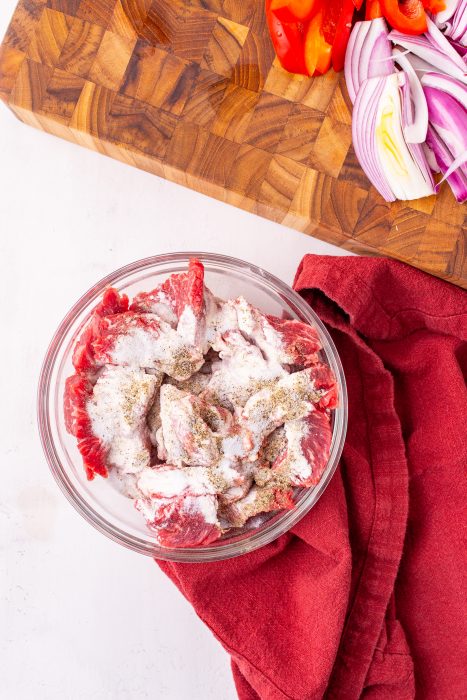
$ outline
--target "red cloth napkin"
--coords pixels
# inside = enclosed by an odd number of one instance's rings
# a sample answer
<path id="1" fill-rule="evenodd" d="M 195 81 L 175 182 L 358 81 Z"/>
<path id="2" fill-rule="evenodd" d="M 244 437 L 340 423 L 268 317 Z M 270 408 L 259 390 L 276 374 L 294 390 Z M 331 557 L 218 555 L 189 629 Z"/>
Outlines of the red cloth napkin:
<path id="1" fill-rule="evenodd" d="M 295 286 L 326 323 L 331 332 L 343 362 L 349 393 L 349 430 L 340 466 L 317 506 L 291 531 L 260 550 L 222 563 L 188 565 L 159 562 L 232 657 L 234 676 L 240 700 L 312 700 L 323 697 L 344 700 L 360 698 L 402 700 L 413 698 L 444 700 L 467 698 L 467 643 L 466 534 L 467 398 L 464 373 L 467 365 L 467 295 L 464 291 L 400 263 L 384 259 L 357 257 L 323 257 L 306 255 L 297 272 Z"/>

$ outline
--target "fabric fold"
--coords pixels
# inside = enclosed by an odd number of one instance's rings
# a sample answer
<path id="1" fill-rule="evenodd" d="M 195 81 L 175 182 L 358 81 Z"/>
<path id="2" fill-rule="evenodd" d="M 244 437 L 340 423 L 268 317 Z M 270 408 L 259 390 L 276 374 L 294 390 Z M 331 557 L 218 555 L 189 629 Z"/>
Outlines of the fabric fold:
<path id="1" fill-rule="evenodd" d="M 467 295 L 463 291 L 401 263 L 378 258 L 308 256 L 300 263 L 294 285 L 327 325 L 343 362 L 349 397 L 349 427 L 340 466 L 320 501 L 292 530 L 262 549 L 226 562 L 193 565 L 158 562 L 231 655 L 234 678 L 240 700 L 381 699 L 462 697 L 465 692 L 464 665 L 467 638 L 465 570 L 467 431 L 467 396 L 465 388 L 467 324 Z"/>

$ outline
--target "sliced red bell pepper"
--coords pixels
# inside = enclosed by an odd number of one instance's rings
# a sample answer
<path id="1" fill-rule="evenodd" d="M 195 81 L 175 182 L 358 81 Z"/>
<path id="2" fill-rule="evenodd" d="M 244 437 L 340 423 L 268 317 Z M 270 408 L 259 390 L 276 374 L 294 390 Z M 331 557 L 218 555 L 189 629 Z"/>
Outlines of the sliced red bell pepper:
<path id="1" fill-rule="evenodd" d="M 354 0 L 343 0 L 340 16 L 337 24 L 335 37 L 332 46 L 332 63 L 333 69 L 337 72 L 341 71 L 344 67 L 347 46 L 352 28 L 352 22 L 355 9 Z"/>
<path id="2" fill-rule="evenodd" d="M 271 0 L 271 11 L 283 22 L 288 22 L 288 23 L 308 21 L 319 10 L 322 0 Z"/>
<path id="3" fill-rule="evenodd" d="M 340 15 L 342 8 L 343 0 L 328 0 L 323 8 L 322 15 L 322 23 L 321 23 L 323 35 L 327 43 L 332 44 L 335 38 Z"/>
<path id="4" fill-rule="evenodd" d="M 266 11 L 269 30 L 272 42 L 277 56 L 283 68 L 292 73 L 308 74 L 304 56 L 304 35 L 303 26 L 298 23 L 282 23 L 270 8 L 272 0 L 266 0 Z"/>
<path id="5" fill-rule="evenodd" d="M 357 11 L 360 10 L 363 4 L 363 0 L 353 0 L 353 2 L 354 6 Z"/>
<path id="6" fill-rule="evenodd" d="M 381 6 L 383 15 L 390 25 L 395 29 L 406 34 L 417 35 L 421 34 L 427 31 L 426 15 L 422 0 L 406 0 L 400 3 L 396 0 L 381 0 Z"/>
<path id="7" fill-rule="evenodd" d="M 383 16 L 381 5 L 379 0 L 367 0 L 365 10 L 365 20 L 369 21 L 380 18 Z"/>
<path id="8" fill-rule="evenodd" d="M 429 11 L 432 14 L 436 14 L 446 9 L 446 3 L 442 0 L 422 0 L 425 10 Z"/>
<path id="9" fill-rule="evenodd" d="M 322 12 L 319 12 L 309 23 L 305 38 L 305 63 L 309 75 L 321 75 L 327 72 L 331 64 L 331 60 L 332 44 L 328 43 L 325 38 L 322 27 Z"/>

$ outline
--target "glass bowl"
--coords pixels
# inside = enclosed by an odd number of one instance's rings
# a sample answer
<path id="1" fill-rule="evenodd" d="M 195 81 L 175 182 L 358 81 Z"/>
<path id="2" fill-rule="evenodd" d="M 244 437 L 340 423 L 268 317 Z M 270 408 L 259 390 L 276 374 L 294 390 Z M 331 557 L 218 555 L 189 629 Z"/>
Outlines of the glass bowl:
<path id="1" fill-rule="evenodd" d="M 334 344 L 322 323 L 305 301 L 285 283 L 256 266 L 228 256 L 198 252 L 182 252 L 151 257 L 134 262 L 110 274 L 93 286 L 72 308 L 61 323 L 50 344 L 41 370 L 38 392 L 38 419 L 41 442 L 52 473 L 65 496 L 81 515 L 99 531 L 118 543 L 137 552 L 161 559 L 183 562 L 199 562 L 220 560 L 244 554 L 270 542 L 291 528 L 314 506 L 329 482 L 336 468 L 342 451 L 347 425 L 347 394 L 342 366 Z M 73 373 L 72 352 L 74 344 L 104 289 L 110 285 L 131 296 L 138 292 L 150 290 L 173 273 L 184 271 L 191 257 L 198 257 L 205 265 L 206 283 L 217 296 L 227 299 L 241 295 L 264 312 L 281 317 L 295 318 L 314 325 L 318 330 L 323 348 L 321 358 L 330 365 L 336 376 L 339 387 L 340 404 L 332 416 L 332 440 L 329 461 L 320 481 L 315 487 L 296 489 L 294 494 L 295 508 L 270 514 L 259 524 L 254 519 L 243 528 L 233 531 L 211 545 L 188 548 L 162 548 L 155 543 L 154 535 L 128 499 L 109 486 L 106 480 L 98 477 L 91 482 L 87 481 L 75 438 L 66 432 L 63 411 L 63 397 L 66 378 Z"/>

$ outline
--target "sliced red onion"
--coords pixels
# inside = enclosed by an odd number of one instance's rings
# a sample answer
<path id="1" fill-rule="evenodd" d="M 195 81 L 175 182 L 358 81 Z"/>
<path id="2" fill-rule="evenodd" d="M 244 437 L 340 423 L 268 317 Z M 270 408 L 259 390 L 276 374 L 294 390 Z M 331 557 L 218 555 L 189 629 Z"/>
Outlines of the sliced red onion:
<path id="1" fill-rule="evenodd" d="M 464 46 L 467 46 L 467 0 L 462 0 L 458 5 L 454 14 L 447 24 L 445 32 L 446 36 L 448 36 L 453 40 Z"/>
<path id="2" fill-rule="evenodd" d="M 463 106 L 452 95 L 432 87 L 424 86 L 424 90 L 428 107 L 430 125 L 435 130 L 450 152 L 453 159 L 459 158 L 467 149 L 467 112 Z M 467 166 L 464 164 L 459 168 L 467 178 Z"/>
<path id="3" fill-rule="evenodd" d="M 445 0 L 445 9 L 437 13 L 435 17 L 435 22 L 440 28 L 454 15 L 459 4 L 459 0 Z"/>
<path id="4" fill-rule="evenodd" d="M 454 160 L 451 153 L 435 130 L 429 125 L 427 135 L 427 144 L 433 152 L 441 172 L 447 173 Z M 463 202 L 467 200 L 467 178 L 459 169 L 447 176 L 447 180 L 455 197 L 458 202 Z"/>
<path id="5" fill-rule="evenodd" d="M 432 172 L 437 173 L 441 172 L 437 162 L 434 154 L 432 150 L 426 142 L 422 146 L 423 151 L 428 164 Z"/>
<path id="6" fill-rule="evenodd" d="M 458 170 L 463 165 L 467 162 L 467 150 L 466 150 L 453 161 L 441 180 L 437 183 L 436 188 L 439 189 L 439 186 L 453 173 Z"/>
<path id="7" fill-rule="evenodd" d="M 458 42 L 453 40 L 449 37 L 447 37 L 448 40 L 451 45 L 461 57 L 465 60 L 466 60 L 467 56 L 467 46 L 464 46 Z"/>
<path id="8" fill-rule="evenodd" d="M 366 78 L 389 75 L 395 71 L 392 60 L 391 51 L 391 44 L 388 38 L 389 32 L 384 18 L 379 18 L 374 20 L 357 22 L 352 29 L 347 48 L 344 68 L 346 84 L 352 104 L 354 103 L 360 86 Z"/>
<path id="9" fill-rule="evenodd" d="M 444 35 L 432 20 L 427 16 L 427 25 L 428 29 L 425 35 L 435 48 L 449 56 L 465 73 L 467 69 L 465 63 L 460 59 L 458 55 Z"/>
<path id="10" fill-rule="evenodd" d="M 390 31 L 389 37 L 393 43 L 399 45 L 415 54 L 425 62 L 437 68 L 442 72 L 452 76 L 467 84 L 467 68 L 464 61 L 450 44 L 446 38 L 434 24 L 427 17 L 428 28 L 428 32 L 424 35 L 413 36 L 404 34 L 395 30 Z"/>
<path id="11" fill-rule="evenodd" d="M 428 125 L 428 110 L 423 89 L 419 79 L 407 56 L 396 47 L 393 51 L 393 56 L 395 61 L 402 69 L 407 77 L 408 81 L 402 89 L 407 92 L 406 97 L 403 101 L 405 108 L 405 112 L 404 135 L 407 142 L 412 144 L 425 142 Z"/>
<path id="12" fill-rule="evenodd" d="M 434 194 L 434 185 L 430 170 L 421 146 L 417 144 L 407 144 L 403 132 L 403 122 L 406 111 L 405 100 L 410 100 L 408 78 L 402 73 L 394 73 L 387 76 L 369 78 L 362 83 L 357 95 L 353 112 L 352 127 L 353 143 L 358 160 L 370 180 L 386 201 L 417 199 Z"/>
<path id="13" fill-rule="evenodd" d="M 428 72 L 423 74 L 420 80 L 422 86 L 436 89 L 451 95 L 455 99 L 467 110 L 467 86 L 456 80 L 446 75 L 434 72 Z M 465 127 L 467 131 L 467 122 Z"/>
<path id="14" fill-rule="evenodd" d="M 428 72 L 433 72 L 435 67 L 425 61 L 415 54 L 410 52 L 406 55 L 409 61 L 416 72 L 422 74 Z M 394 48 L 398 48 L 397 46 Z"/>

